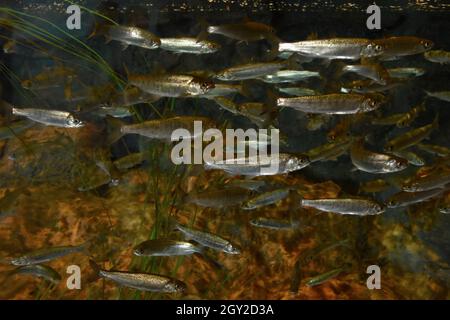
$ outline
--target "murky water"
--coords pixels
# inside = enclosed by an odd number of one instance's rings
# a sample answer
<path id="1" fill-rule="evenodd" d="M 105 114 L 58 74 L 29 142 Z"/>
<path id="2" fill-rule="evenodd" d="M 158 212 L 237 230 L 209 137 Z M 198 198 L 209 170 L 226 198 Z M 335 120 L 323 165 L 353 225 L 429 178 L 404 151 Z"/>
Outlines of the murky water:
<path id="1" fill-rule="evenodd" d="M 445 184 L 437 186 L 440 191 L 436 196 L 374 215 L 347 215 L 300 206 L 302 199 L 368 199 L 383 205 L 410 179 L 431 174 L 447 175 L 450 140 L 448 100 L 427 97 L 427 92 L 450 91 L 448 81 L 449 65 L 429 62 L 422 52 L 393 59 L 352 60 L 296 57 L 296 70 L 316 71 L 319 75 L 305 80 L 273 84 L 259 78 L 224 82 L 214 76 L 226 68 L 247 63 L 283 61 L 272 55 L 277 44 L 264 34 L 261 40 L 238 40 L 215 33 L 202 37 L 209 26 L 256 21 L 272 27 L 280 42 L 293 42 L 311 39 L 360 38 L 378 41 L 393 36 L 413 36 L 434 42 L 433 50 L 449 50 L 450 5 L 439 1 L 396 1 L 381 7 L 381 30 L 368 30 L 366 5 L 331 0 L 325 5 L 313 2 L 215 1 L 153 1 L 72 1 L 81 6 L 81 29 L 68 30 L 66 10 L 71 1 L 6 1 L 0 8 L 0 34 L 3 51 L 0 55 L 2 113 L 0 175 L 1 192 L 0 233 L 0 299 L 443 299 L 449 298 L 449 217 L 441 208 L 450 201 Z M 219 170 L 205 170 L 203 165 L 175 165 L 170 157 L 174 143 L 129 133 L 110 141 L 116 121 L 130 124 L 183 116 L 206 117 L 215 121 L 216 128 L 259 128 L 256 120 L 272 115 L 262 127 L 280 129 L 280 151 L 291 155 L 310 154 L 311 149 L 326 144 L 332 132 L 349 141 L 348 148 L 296 171 L 270 176 L 248 177 L 231 175 Z M 353 73 L 342 73 L 343 66 L 361 63 L 376 64 L 384 69 L 415 68 L 420 74 L 388 80 L 395 86 L 382 92 L 386 100 L 381 107 L 368 113 L 313 115 L 291 108 L 277 108 L 275 97 L 291 97 L 281 90 L 288 87 L 312 89 L 318 95 L 339 93 L 353 81 L 368 79 Z M 220 100 L 192 95 L 150 97 L 131 103 L 135 96 L 122 94 L 133 88 L 128 80 L 134 75 L 192 74 L 203 84 L 234 84 L 241 90 L 225 97 L 238 106 L 257 101 L 259 110 L 232 112 L 219 106 Z M 364 137 L 366 149 L 381 153 L 390 140 L 438 120 L 422 143 L 444 148 L 432 153 L 415 144 L 405 149 L 424 160 L 421 166 L 410 164 L 402 171 L 387 173 L 371 173 L 356 169 L 349 146 Z M 92 34 L 96 25 L 134 26 L 151 32 L 158 38 L 188 37 L 211 40 L 221 46 L 216 52 L 204 54 L 176 53 L 159 48 L 124 47 L 116 39 L 105 44 L 105 36 Z M 238 255 L 207 247 L 198 255 L 142 257 L 134 254 L 134 247 L 145 240 L 166 239 L 188 241 L 201 248 L 199 239 L 187 239 L 175 226 L 176 222 L 226 239 L 241 251 Z M 90 260 L 105 270 L 163 275 L 184 282 L 187 290 L 177 293 L 148 292 L 127 287 L 107 279 L 98 279 Z M 85 244 L 84 250 L 38 263 L 52 268 L 61 276 L 60 282 L 19 272 L 9 259 L 61 246 L 74 246 Z M 75 116 L 84 126 L 74 127 L 49 125 L 11 111 L 12 106 L 20 110 L 26 108 L 63 111 Z M 425 106 L 404 125 L 373 125 L 373 120 L 410 112 L 424 101 Z M 381 289 L 368 289 L 368 266 L 378 266 L 381 274 Z M 253 208 L 247 201 L 276 190 L 280 198 Z M 278 223 L 270 229 L 256 226 L 273 218 Z M 68 266 L 78 266 L 81 272 L 67 273 Z M 254 181 L 261 183 L 258 189 L 248 190 Z M 365 183 L 380 179 L 370 190 Z M 142 153 L 132 159 L 122 159 L 132 153 Z M 81 289 L 74 289 L 79 275 Z M 115 119 L 106 117 L 104 107 Z M 158 122 L 155 131 L 165 126 Z M 286 63 L 282 69 L 294 68 Z"/>

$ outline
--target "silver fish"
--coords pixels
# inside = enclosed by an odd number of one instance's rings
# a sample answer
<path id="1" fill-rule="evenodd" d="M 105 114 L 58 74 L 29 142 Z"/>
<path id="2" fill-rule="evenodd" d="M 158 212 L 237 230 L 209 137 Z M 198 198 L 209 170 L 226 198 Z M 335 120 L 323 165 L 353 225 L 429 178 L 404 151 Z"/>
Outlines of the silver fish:
<path id="1" fill-rule="evenodd" d="M 216 52 L 220 49 L 220 45 L 216 43 L 209 41 L 205 40 L 201 40 L 194 38 L 183 37 L 179 38 L 160 38 L 160 47 L 161 49 L 178 53 L 203 54 L 207 54 Z"/>
<path id="2" fill-rule="evenodd" d="M 176 228 L 184 234 L 187 238 L 191 239 L 204 246 L 220 251 L 230 254 L 239 254 L 240 250 L 228 240 L 224 239 L 219 236 L 206 232 L 184 226 L 180 225 L 181 224 L 176 224 Z"/>
<path id="3" fill-rule="evenodd" d="M 354 143 L 350 149 L 350 156 L 353 164 L 360 170 L 365 172 L 374 173 L 389 173 L 401 171 L 407 168 L 408 164 L 408 161 L 404 159 L 397 156 L 384 153 L 380 153 L 371 151 L 364 148 L 364 143 L 361 139 L 360 141 Z"/>
<path id="4" fill-rule="evenodd" d="M 419 68 L 407 67 L 404 67 L 400 68 L 391 68 L 386 70 L 391 78 L 407 79 L 421 76 L 425 74 L 425 69 Z"/>
<path id="5" fill-rule="evenodd" d="M 143 291 L 166 293 L 182 293 L 187 290 L 186 284 L 181 281 L 166 276 L 146 273 L 135 273 L 123 271 L 113 271 L 101 270 L 95 262 L 90 261 L 91 266 L 98 276 L 111 280 L 123 286 Z"/>
<path id="6" fill-rule="evenodd" d="M 380 107 L 384 99 L 382 95 L 340 94 L 329 94 L 325 95 L 307 96 L 288 98 L 277 98 L 277 105 L 283 107 L 289 107 L 303 112 L 317 114 L 352 114 L 372 111 Z"/>
<path id="7" fill-rule="evenodd" d="M 171 256 L 190 255 L 194 253 L 201 253 L 204 251 L 202 249 L 189 242 L 173 240 L 169 239 L 157 239 L 153 240 L 148 240 L 143 242 L 136 246 L 133 250 L 134 255 L 139 256 Z"/>
<path id="8" fill-rule="evenodd" d="M 11 264 L 17 266 L 21 266 L 38 264 L 50 261 L 70 254 L 75 253 L 85 252 L 86 248 L 86 243 L 78 246 L 61 246 L 37 250 L 16 258 L 11 258 L 10 261 Z"/>
<path id="9" fill-rule="evenodd" d="M 215 169 L 222 170 L 232 175 L 242 175 L 251 176 L 270 175 L 283 174 L 294 171 L 300 170 L 309 165 L 310 162 L 307 156 L 303 155 L 294 155 L 281 153 L 277 156 L 271 156 L 268 161 L 263 161 L 259 156 L 253 157 L 230 159 L 212 162 L 206 162 L 203 167 L 207 170 L 211 170 Z M 272 164 L 272 168 L 277 165 L 276 171 L 269 169 Z"/>
<path id="10" fill-rule="evenodd" d="M 334 59 L 344 59 L 357 60 L 363 57 L 375 57 L 380 55 L 383 53 L 384 49 L 382 45 L 376 44 L 367 39 L 357 38 L 336 38 L 332 39 L 311 40 L 288 43 L 279 43 L 279 52 L 295 52 L 300 54 L 319 58 Z"/>
<path id="11" fill-rule="evenodd" d="M 155 49 L 159 47 L 161 43 L 160 39 L 155 35 L 148 31 L 137 27 L 129 26 L 107 25 L 102 25 L 100 28 L 96 29 L 96 33 L 104 35 L 106 39 L 106 44 L 112 40 L 120 41 L 124 50 L 130 45 L 148 49 Z M 94 35 L 93 33 L 91 37 Z"/>
<path id="12" fill-rule="evenodd" d="M 319 72 L 304 70 L 282 70 L 275 73 L 267 75 L 259 79 L 267 83 L 287 83 L 300 81 L 308 79 L 314 77 L 320 77 Z"/>
<path id="13" fill-rule="evenodd" d="M 270 229 L 277 230 L 281 230 L 292 229 L 298 225 L 288 220 L 277 219 L 273 219 L 261 217 L 259 217 L 254 219 L 250 220 L 250 224 L 253 226 L 257 227 Z"/>
<path id="14" fill-rule="evenodd" d="M 255 209 L 272 204 L 273 204 L 285 198 L 289 195 L 291 188 L 284 188 L 276 190 L 267 192 L 256 196 L 250 199 L 244 203 L 241 207 L 242 209 L 247 210 L 251 210 Z"/>
<path id="15" fill-rule="evenodd" d="M 375 215 L 380 214 L 385 211 L 384 207 L 378 203 L 372 200 L 360 199 L 354 199 L 349 198 L 345 199 L 323 199 L 309 200 L 303 199 L 300 204 L 305 207 L 310 207 L 326 212 L 330 212 L 344 214 L 363 216 L 370 215 Z"/>
<path id="16" fill-rule="evenodd" d="M 265 62 L 255 63 L 251 63 L 234 66 L 223 70 L 217 73 L 215 77 L 220 80 L 225 81 L 233 81 L 253 79 L 262 77 L 268 75 L 272 74 L 288 66 L 293 63 L 293 58 L 283 61 Z"/>
<path id="17" fill-rule="evenodd" d="M 416 178 L 403 184 L 402 190 L 408 192 L 413 192 L 426 191 L 438 188 L 443 188 L 445 185 L 450 184 L 450 171 L 446 171 L 442 172 L 435 172 L 423 177 Z"/>
<path id="18" fill-rule="evenodd" d="M 424 58 L 429 61 L 441 64 L 449 64 L 450 62 L 450 52 L 442 50 L 433 50 L 424 53 Z"/>
<path id="19" fill-rule="evenodd" d="M 28 265 L 22 266 L 17 268 L 12 271 L 13 274 L 27 274 L 42 278 L 46 280 L 55 284 L 59 283 L 61 281 L 61 277 L 57 271 L 50 267 L 49 266 L 37 264 L 38 265 Z"/>
<path id="20" fill-rule="evenodd" d="M 392 208 L 407 206 L 425 201 L 433 198 L 438 196 L 444 192 L 444 189 L 431 189 L 431 190 L 415 192 L 405 192 L 403 191 L 395 194 L 388 199 L 386 203 L 387 207 Z"/>
<path id="21" fill-rule="evenodd" d="M 76 128 L 83 127 L 85 124 L 80 120 L 70 113 L 65 111 L 51 110 L 42 109 L 24 108 L 19 108 L 13 107 L 12 112 L 14 115 L 23 116 L 33 121 L 50 126 L 62 127 L 67 128 Z"/>

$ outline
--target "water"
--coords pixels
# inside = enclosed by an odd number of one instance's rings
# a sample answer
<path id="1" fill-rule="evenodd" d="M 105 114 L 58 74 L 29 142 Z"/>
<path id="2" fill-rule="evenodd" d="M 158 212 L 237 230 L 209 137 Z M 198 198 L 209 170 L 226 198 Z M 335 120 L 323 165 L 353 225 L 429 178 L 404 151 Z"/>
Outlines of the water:
<path id="1" fill-rule="evenodd" d="M 272 47 L 266 40 L 238 42 L 219 35 L 209 35 L 208 39 L 223 46 L 217 53 L 202 55 L 176 54 L 158 49 L 150 50 L 134 47 L 123 50 L 116 40 L 105 45 L 103 37 L 88 38 L 96 21 L 104 20 L 83 9 L 81 30 L 66 30 L 67 3 L 47 1 L 15 1 L 3 4 L 1 8 L 13 8 L 26 26 L 22 31 L 3 23 L 0 30 L 2 45 L 10 39 L 29 46 L 14 54 L 2 53 L 1 99 L 17 106 L 64 110 L 76 113 L 87 125 L 73 129 L 36 125 L 13 138 L 1 140 L 2 154 L 0 169 L 2 193 L 17 191 L 3 206 L 11 214 L 0 221 L 0 257 L 14 257 L 38 249 L 89 242 L 89 256 L 78 253 L 48 262 L 64 279 L 54 286 L 37 277 L 1 273 L 0 297 L 4 299 L 373 299 L 448 299 L 448 229 L 449 217 L 436 209 L 445 197 L 402 208 L 388 210 L 381 215 L 361 217 L 319 212 L 297 206 L 302 195 L 309 199 L 365 196 L 383 202 L 399 190 L 395 183 L 382 192 L 359 194 L 360 183 L 380 178 L 398 183 L 415 174 L 418 168 L 410 165 L 405 171 L 386 175 L 355 171 L 348 153 L 334 161 L 318 162 L 291 174 L 256 178 L 271 184 L 267 190 L 290 186 L 299 188 L 280 202 L 250 211 L 242 210 L 239 206 L 207 208 L 187 203 L 186 196 L 209 190 L 223 190 L 226 183 L 235 180 L 219 171 L 204 171 L 198 166 L 175 166 L 170 159 L 171 144 L 128 134 L 112 145 L 105 143 L 109 126 L 103 117 L 96 116 L 83 96 L 106 101 L 126 87 L 126 73 L 184 73 L 197 70 L 215 72 L 237 64 L 270 60 L 266 52 Z M 272 26 L 280 39 L 287 42 L 304 40 L 314 32 L 319 39 L 342 37 L 378 39 L 390 36 L 415 36 L 433 41 L 436 49 L 449 50 L 449 4 L 438 1 L 396 1 L 387 6 L 381 5 L 382 30 L 367 30 L 365 5 L 340 1 L 323 3 L 288 1 L 279 2 L 195 1 L 122 1 L 115 7 L 113 1 L 103 5 L 98 1 L 74 1 L 85 8 L 108 15 L 120 25 L 134 23 L 160 37 L 198 36 L 203 19 L 210 25 L 241 22 L 248 18 Z M 348 118 L 355 123 L 350 132 L 352 136 L 367 134 L 369 146 L 380 152 L 386 141 L 410 129 L 392 126 L 369 126 L 368 121 L 376 117 L 408 111 L 425 97 L 425 91 L 448 91 L 448 66 L 431 63 L 418 54 L 382 63 L 385 68 L 404 67 L 424 68 L 427 72 L 386 93 L 390 102 L 358 123 L 357 116 Z M 144 240 L 162 238 L 183 239 L 180 233 L 173 230 L 172 218 L 180 222 L 222 236 L 240 247 L 241 255 L 234 255 L 208 250 L 209 256 L 224 266 L 221 270 L 200 256 L 146 258 L 133 256 L 133 247 Z M 124 119 L 126 123 L 184 115 L 206 116 L 229 128 L 257 128 L 250 120 L 219 108 L 213 100 L 201 98 L 162 98 L 154 102 L 135 105 L 129 109 L 133 115 Z M 90 281 L 94 274 L 89 265 L 90 258 L 106 269 L 153 273 L 174 277 L 186 283 L 187 291 L 182 294 L 145 293 L 121 287 L 108 280 Z M 307 131 L 308 116 L 301 112 L 286 108 L 279 112 L 277 126 L 286 141 L 282 152 L 303 153 L 326 142 L 326 136 L 345 116 L 332 115 L 319 130 Z M 431 133 L 428 143 L 449 147 L 448 102 L 427 98 L 427 107 L 410 126 L 416 128 L 428 124 L 439 114 L 439 128 Z M 338 92 L 341 82 L 363 78 L 354 75 L 336 76 L 341 62 L 325 63 L 318 59 L 301 66 L 306 70 L 320 71 L 322 78 L 297 83 L 324 93 Z M 20 82 L 54 66 L 71 68 L 76 76 L 71 82 L 66 75 L 52 87 L 33 90 L 23 89 Z M 269 102 L 273 85 L 249 79 L 250 96 L 233 95 L 233 102 Z M 253 227 L 248 221 L 258 217 L 279 218 L 298 222 L 292 230 L 272 230 Z M 143 163 L 122 172 L 110 164 L 129 153 L 146 152 Z M 82 290 L 69 290 L 66 285 L 68 265 L 81 266 Z M 368 290 L 366 268 L 377 264 L 381 269 L 381 290 Z M 320 286 L 307 287 L 306 280 L 341 267 L 343 271 Z M 433 166 L 440 158 L 413 148 L 426 162 L 426 166 Z M 2 126 L 10 124 L 11 119 L 3 109 Z M 40 55 L 30 45 L 46 50 L 48 55 Z M 2 263 L 0 271 L 12 270 L 11 266 Z M 3 10 L 0 17 L 14 19 Z M 102 87 L 94 92 L 87 89 Z"/>

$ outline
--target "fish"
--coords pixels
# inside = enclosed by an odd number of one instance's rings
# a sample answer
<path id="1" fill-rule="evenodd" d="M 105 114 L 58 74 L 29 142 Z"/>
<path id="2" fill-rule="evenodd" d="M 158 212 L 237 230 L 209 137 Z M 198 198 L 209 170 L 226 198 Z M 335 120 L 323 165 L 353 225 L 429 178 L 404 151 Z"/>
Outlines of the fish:
<path id="1" fill-rule="evenodd" d="M 108 25 L 105 24 L 96 29 L 89 37 L 90 38 L 96 35 L 101 35 L 105 37 L 107 44 L 112 40 L 120 42 L 123 50 L 127 49 L 129 45 L 152 50 L 160 47 L 161 41 L 157 36 L 150 32 L 146 30 L 136 27 L 132 26 Z"/>
<path id="2" fill-rule="evenodd" d="M 99 277 L 111 280 L 123 286 L 142 291 L 166 293 L 183 293 L 188 289 L 185 283 L 179 280 L 162 275 L 146 273 L 136 273 L 124 271 L 112 271 L 102 270 L 94 261 L 90 260 L 90 266 Z"/>
<path id="3" fill-rule="evenodd" d="M 441 64 L 449 64 L 450 62 L 450 52 L 442 50 L 432 50 L 424 53 L 424 58 L 429 61 L 432 62 Z"/>
<path id="4" fill-rule="evenodd" d="M 402 80 L 395 81 L 393 80 L 389 81 L 387 84 L 383 85 L 378 83 L 371 80 L 356 80 L 342 86 L 340 90 L 343 93 L 358 93 L 362 94 L 369 93 L 386 92 L 384 91 L 392 90 L 398 87 L 405 82 Z"/>
<path id="5" fill-rule="evenodd" d="M 265 206 L 270 205 L 282 200 L 288 196 L 292 188 L 283 188 L 272 191 L 269 191 L 256 196 L 248 200 L 244 204 L 240 207 L 245 210 L 253 210 Z"/>
<path id="6" fill-rule="evenodd" d="M 360 139 L 353 144 L 350 149 L 350 154 L 351 160 L 353 164 L 357 168 L 362 171 L 372 173 L 389 173 L 398 172 L 403 170 L 407 168 L 408 164 L 407 160 L 391 154 L 375 152 L 368 150 L 364 147 L 364 140 Z"/>
<path id="7" fill-rule="evenodd" d="M 400 128 L 408 126 L 414 121 L 421 112 L 426 110 L 426 107 L 424 101 L 418 105 L 412 108 L 408 112 L 402 113 L 397 113 L 386 117 L 373 119 L 371 124 L 378 125 L 395 125 Z"/>
<path id="8" fill-rule="evenodd" d="M 448 148 L 444 146 L 434 145 L 430 144 L 418 143 L 416 146 L 420 149 L 427 152 L 440 157 L 446 157 L 450 155 L 450 148 Z"/>
<path id="9" fill-rule="evenodd" d="M 138 135 L 153 139 L 167 141 L 171 141 L 174 130 L 179 129 L 186 129 L 190 133 L 182 138 L 188 139 L 195 138 L 198 134 L 202 134 L 202 132 L 195 132 L 194 127 L 194 122 L 201 122 L 203 128 L 208 127 L 208 128 L 213 126 L 212 120 L 204 117 L 186 116 L 178 116 L 176 117 L 168 118 L 164 119 L 150 120 L 135 124 L 126 124 L 118 119 L 111 117 L 107 117 L 106 119 L 109 126 L 108 142 L 111 144 L 120 139 L 123 135 L 132 134 L 138 134 Z"/>
<path id="10" fill-rule="evenodd" d="M 213 53 L 218 51 L 221 47 L 220 45 L 214 42 L 205 40 L 200 40 L 196 38 L 181 37 L 179 38 L 160 38 L 160 44 L 159 48 L 164 50 L 173 52 L 178 53 L 201 54 L 208 54 Z"/>
<path id="11" fill-rule="evenodd" d="M 336 159 L 343 154 L 346 153 L 352 142 L 352 139 L 349 137 L 344 137 L 335 141 L 324 144 L 310 150 L 305 153 L 308 157 L 311 163 L 319 161 L 326 161 Z"/>
<path id="12" fill-rule="evenodd" d="M 253 176 L 270 175 L 283 174 L 303 169 L 311 163 L 306 155 L 296 155 L 284 153 L 280 153 L 274 160 L 274 156 L 269 157 L 270 160 L 266 161 L 257 156 L 242 158 L 230 159 L 215 161 L 205 162 L 204 166 L 205 170 L 212 170 L 216 169 L 224 171 L 231 175 L 238 175 Z M 277 170 L 269 170 L 271 163 L 273 169 L 273 166 L 277 165 Z"/>
<path id="13" fill-rule="evenodd" d="M 382 60 L 390 60 L 405 56 L 413 55 L 423 53 L 432 49 L 435 44 L 430 40 L 425 39 L 413 36 L 393 36 L 386 38 L 373 40 L 374 45 L 379 45 L 383 47 L 383 52 L 379 58 Z"/>
<path id="14" fill-rule="evenodd" d="M 12 107 L 12 114 L 19 116 L 23 116 L 33 121 L 49 126 L 53 126 L 67 128 L 77 128 L 84 127 L 85 123 L 79 119 L 73 114 L 69 112 L 65 111 L 55 110 L 42 109 L 30 108 L 22 108 Z"/>
<path id="15" fill-rule="evenodd" d="M 66 83 L 72 81 L 76 77 L 76 73 L 74 69 L 65 66 L 59 65 L 54 66 L 46 68 L 41 72 L 29 79 L 22 80 L 21 83 L 22 87 L 29 90 L 37 90 L 44 89 L 61 86 L 62 83 Z"/>
<path id="16" fill-rule="evenodd" d="M 253 191 L 258 191 L 266 186 L 267 184 L 265 181 L 261 180 L 241 179 L 234 179 L 226 184 L 227 187 L 236 188 L 240 188 Z"/>
<path id="17" fill-rule="evenodd" d="M 272 39 L 276 38 L 274 28 L 268 25 L 262 23 L 251 21 L 245 21 L 241 23 L 236 23 L 213 26 L 208 26 L 206 30 L 208 34 L 219 34 L 235 40 L 244 41 L 256 41 L 266 39 Z"/>
<path id="18" fill-rule="evenodd" d="M 308 96 L 317 95 L 321 94 L 319 92 L 309 88 L 301 87 L 279 87 L 278 90 L 279 91 L 286 94 L 294 96 Z"/>
<path id="19" fill-rule="evenodd" d="M 335 38 L 331 39 L 311 40 L 287 43 L 289 42 L 280 42 L 278 48 L 279 52 L 293 52 L 298 53 L 303 56 L 307 56 L 319 58 L 334 59 L 341 59 L 358 60 L 363 57 L 367 57 L 367 58 L 379 56 L 384 52 L 383 45 L 377 44 L 370 40 L 361 38 Z"/>
<path id="20" fill-rule="evenodd" d="M 309 287 L 319 285 L 331 279 L 336 277 L 344 271 L 343 267 L 335 269 L 334 269 L 325 273 L 321 274 L 310 279 L 306 281 L 306 285 Z"/>
<path id="21" fill-rule="evenodd" d="M 382 205 L 378 203 L 373 200 L 367 199 L 340 198 L 338 199 L 317 199 L 313 200 L 301 199 L 301 206 L 306 207 L 311 207 L 321 211 L 328 212 L 339 213 L 339 214 L 363 216 L 372 215 L 377 215 L 382 213 L 386 210 Z"/>
<path id="22" fill-rule="evenodd" d="M 225 189 L 211 190 L 206 190 L 206 191 L 189 194 L 185 199 L 185 203 L 192 203 L 202 207 L 217 208 L 221 208 L 237 206 L 248 199 L 249 195 L 247 191 L 241 188 L 223 188 Z"/>
<path id="23" fill-rule="evenodd" d="M 295 65 L 295 61 L 292 57 L 287 60 L 285 60 L 268 62 L 250 63 L 238 65 L 231 67 L 225 69 L 216 73 L 215 78 L 219 80 L 226 81 L 234 81 L 254 79 L 273 74 L 281 69 L 289 67 Z"/>
<path id="24" fill-rule="evenodd" d="M 204 95 L 214 88 L 214 83 L 208 80 L 202 79 L 191 75 L 175 74 L 144 75 L 136 75 L 128 74 L 128 83 L 137 87 L 143 91 L 161 97 L 182 97 L 199 96 Z"/>
<path id="25" fill-rule="evenodd" d="M 94 113 L 99 116 L 102 117 L 110 116 L 116 118 L 124 118 L 129 117 L 133 115 L 129 110 L 127 107 L 116 107 L 100 106 Z"/>
<path id="26" fill-rule="evenodd" d="M 429 97 L 433 97 L 443 101 L 450 102 L 450 91 L 443 91 L 433 92 L 425 91 L 426 93 Z"/>
<path id="27" fill-rule="evenodd" d="M 370 79 L 380 84 L 385 85 L 389 81 L 390 77 L 387 70 L 379 64 L 370 63 L 372 64 L 349 65 L 344 66 L 342 69 L 342 73 L 351 72 L 355 73 L 359 75 Z"/>
<path id="28" fill-rule="evenodd" d="M 196 253 L 202 253 L 203 249 L 200 248 L 189 242 L 173 240 L 169 239 L 155 239 L 153 240 L 148 240 L 141 243 L 134 247 L 133 254 L 137 256 L 171 256 L 190 255 Z"/>
<path id="29" fill-rule="evenodd" d="M 187 227 L 177 223 L 175 224 L 176 229 L 183 233 L 185 237 L 190 239 L 206 247 L 210 248 L 230 254 L 236 255 L 241 253 L 240 249 L 233 244 L 229 241 L 217 235 L 206 232 L 200 230 Z"/>
<path id="30" fill-rule="evenodd" d="M 138 152 L 136 153 L 132 153 L 120 158 L 113 161 L 113 164 L 117 169 L 122 170 L 126 170 L 134 167 L 138 165 L 144 161 L 146 157 L 144 152 Z"/>
<path id="31" fill-rule="evenodd" d="M 12 274 L 27 274 L 42 278 L 54 284 L 58 284 L 61 280 L 62 279 L 58 272 L 56 271 L 52 268 L 48 266 L 39 264 L 35 264 L 37 265 L 25 265 L 17 268 L 11 271 Z"/>
<path id="32" fill-rule="evenodd" d="M 200 96 L 200 97 L 209 99 L 213 99 L 217 97 L 225 97 L 231 95 L 238 94 L 238 93 L 244 96 L 248 96 L 248 92 L 246 87 L 242 84 L 217 83 L 215 83 L 215 86 L 205 94 L 201 95 Z"/>
<path id="33" fill-rule="evenodd" d="M 409 164 L 416 166 L 421 166 L 425 165 L 425 160 L 415 153 L 411 151 L 405 150 L 398 150 L 400 151 L 395 151 L 391 153 L 399 157 L 407 160 Z"/>
<path id="34" fill-rule="evenodd" d="M 87 242 L 81 245 L 73 246 L 59 246 L 48 248 L 41 249 L 27 253 L 27 254 L 14 258 L 9 259 L 9 263 L 16 266 L 23 266 L 34 265 L 39 264 L 57 259 L 70 254 L 77 253 L 82 253 L 86 251 Z"/>
<path id="35" fill-rule="evenodd" d="M 301 70 L 281 70 L 272 74 L 266 75 L 260 78 L 263 82 L 276 84 L 283 83 L 288 83 L 306 80 L 310 78 L 316 77 L 320 78 L 320 73 L 315 71 Z"/>
<path id="36" fill-rule="evenodd" d="M 426 70 L 422 68 L 410 67 L 401 67 L 397 68 L 391 68 L 387 69 L 388 74 L 390 78 L 407 79 L 408 79 L 421 76 L 425 74 Z"/>
<path id="37" fill-rule="evenodd" d="M 299 225 L 288 220 L 279 219 L 275 219 L 260 217 L 253 219 L 249 222 L 251 225 L 256 227 L 269 229 L 276 230 L 283 230 L 292 229 Z"/>
<path id="38" fill-rule="evenodd" d="M 439 189 L 433 189 L 424 191 L 412 192 L 408 192 L 402 191 L 395 194 L 390 197 L 386 202 L 386 206 L 389 208 L 395 208 L 407 206 L 425 201 L 436 197 L 440 195 L 444 192 L 444 189 L 437 188 Z"/>
<path id="39" fill-rule="evenodd" d="M 442 188 L 446 186 L 446 185 L 450 183 L 450 171 L 437 171 L 421 177 L 418 177 L 404 183 L 403 184 L 401 190 L 408 192 L 414 192 L 427 191 L 438 188 Z"/>
<path id="40" fill-rule="evenodd" d="M 450 214 L 450 203 L 447 202 L 449 201 L 445 201 L 438 206 L 438 211 L 443 214 Z"/>
<path id="41" fill-rule="evenodd" d="M 401 150 L 405 149 L 416 144 L 420 142 L 429 136 L 434 129 L 438 128 L 439 123 L 438 122 L 438 115 L 437 115 L 432 123 L 409 131 L 389 141 L 388 142 L 385 147 L 385 150 L 389 152 Z"/>
<path id="42" fill-rule="evenodd" d="M 11 124 L 0 127 L 0 140 L 4 140 L 16 137 L 23 132 L 32 127 L 36 124 L 34 121 L 26 120 L 19 120 L 21 121 L 12 122 Z"/>
<path id="43" fill-rule="evenodd" d="M 277 98 L 277 105 L 281 107 L 289 107 L 303 112 L 317 114 L 353 114 L 373 111 L 380 107 L 384 100 L 384 96 L 377 94 L 370 95 L 352 94 L 343 94 L 336 93 L 332 94 L 311 96 L 307 96 L 288 98 Z"/>

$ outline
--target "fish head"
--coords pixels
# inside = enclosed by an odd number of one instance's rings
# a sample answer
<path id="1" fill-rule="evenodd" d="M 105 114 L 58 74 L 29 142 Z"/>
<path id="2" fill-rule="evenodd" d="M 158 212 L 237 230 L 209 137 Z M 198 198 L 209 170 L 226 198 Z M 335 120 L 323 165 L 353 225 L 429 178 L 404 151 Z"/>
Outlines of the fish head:
<path id="1" fill-rule="evenodd" d="M 142 247 L 144 246 L 139 245 L 137 246 L 133 249 L 133 254 L 137 256 L 143 256 L 145 252 L 144 248 Z"/>
<path id="2" fill-rule="evenodd" d="M 371 95 L 367 95 L 362 105 L 361 111 L 366 112 L 372 111 L 377 109 L 385 102 L 385 98 L 383 95 L 379 94 L 369 94 Z"/>
<path id="3" fill-rule="evenodd" d="M 427 51 L 431 50 L 434 46 L 434 42 L 433 42 L 430 40 L 422 39 L 419 43 L 422 49 L 422 51 Z"/>
<path id="4" fill-rule="evenodd" d="M 74 115 L 70 114 L 66 119 L 66 126 L 70 128 L 77 128 L 82 127 L 85 125 L 84 122 L 75 117 Z"/>
<path id="5" fill-rule="evenodd" d="M 400 171 L 406 169 L 408 165 L 408 161 L 405 159 L 397 157 L 394 157 L 387 161 L 387 167 L 394 170 L 395 171 Z"/>
<path id="6" fill-rule="evenodd" d="M 186 284 L 181 281 L 174 279 L 165 284 L 163 292 L 170 292 L 183 293 L 185 292 L 187 288 Z"/>
<path id="7" fill-rule="evenodd" d="M 305 167 L 310 164 L 310 160 L 308 156 L 306 155 L 301 154 L 288 160 L 287 167 L 296 168 L 300 169 Z"/>
<path id="8" fill-rule="evenodd" d="M 211 90 L 215 87 L 215 84 L 213 82 L 206 80 L 201 80 L 200 83 L 200 94 L 205 94 Z"/>
<path id="9" fill-rule="evenodd" d="M 223 251 L 230 254 L 240 254 L 240 250 L 236 247 L 231 244 L 232 243 L 228 243 L 225 247 Z"/>
<path id="10" fill-rule="evenodd" d="M 409 182 L 404 183 L 402 187 L 402 190 L 408 192 L 416 192 L 418 188 L 418 183 L 413 181 L 409 181 Z"/>
<path id="11" fill-rule="evenodd" d="M 394 199 L 393 198 L 389 199 L 386 203 L 386 206 L 389 208 L 394 208 L 398 207 L 399 203 Z"/>
<path id="12" fill-rule="evenodd" d="M 203 47 L 207 52 L 214 52 L 218 51 L 221 47 L 221 45 L 217 43 L 213 42 L 206 42 Z"/>
<path id="13" fill-rule="evenodd" d="M 231 73 L 226 70 L 225 70 L 216 74 L 215 77 L 216 79 L 224 81 L 228 81 L 233 80 L 233 77 Z"/>
<path id="14" fill-rule="evenodd" d="M 382 44 L 378 43 L 371 42 L 364 46 L 361 52 L 361 56 L 364 57 L 368 58 L 375 57 L 379 56 L 383 54 L 385 50 L 385 48 Z"/>
<path id="15" fill-rule="evenodd" d="M 376 202 L 373 202 L 373 204 L 371 204 L 370 212 L 372 212 L 374 214 L 379 214 L 385 211 L 385 207 L 382 205 Z"/>

